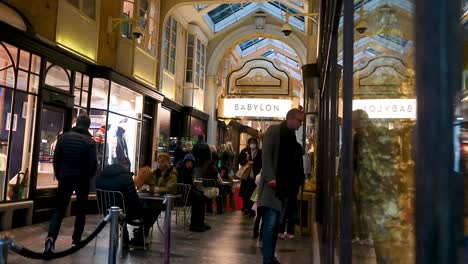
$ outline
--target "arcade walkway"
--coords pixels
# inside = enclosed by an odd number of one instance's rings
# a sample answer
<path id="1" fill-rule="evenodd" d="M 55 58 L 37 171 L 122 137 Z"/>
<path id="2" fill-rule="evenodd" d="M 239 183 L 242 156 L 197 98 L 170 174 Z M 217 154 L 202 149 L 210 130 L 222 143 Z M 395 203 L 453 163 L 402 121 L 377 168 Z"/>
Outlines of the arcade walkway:
<path id="1" fill-rule="evenodd" d="M 213 228 L 203 233 L 184 232 L 181 224 L 177 225 L 173 224 L 171 263 L 189 264 L 194 263 L 215 264 L 252 264 L 261 263 L 261 253 L 257 241 L 251 238 L 251 231 L 254 219 L 243 216 L 238 212 L 228 212 L 219 216 L 208 216 L 207 221 Z M 26 259 L 9 252 L 8 263 L 102 263 L 107 263 L 108 245 L 108 233 L 109 229 L 107 225 L 98 239 L 98 247 L 96 255 L 93 255 L 94 240 L 80 251 L 71 256 L 49 262 Z M 297 237 L 293 240 L 278 240 L 277 257 L 284 264 L 312 264 L 312 237 L 306 237 Z M 153 242 L 149 251 L 135 250 L 130 252 L 124 251 L 124 256 L 120 263 L 140 264 L 145 263 L 163 263 L 163 238 L 155 228 Z M 42 251 L 44 239 L 46 235 L 47 223 L 35 225 L 8 231 L 9 236 L 14 236 L 16 241 L 22 245 L 36 251 Z M 70 247 L 73 228 L 73 218 L 66 218 L 63 223 L 60 235 L 56 244 L 56 251 Z M 93 215 L 88 217 L 84 236 L 88 235 L 95 227 L 98 217 Z M 0 233 L 1 236 L 7 233 Z"/>

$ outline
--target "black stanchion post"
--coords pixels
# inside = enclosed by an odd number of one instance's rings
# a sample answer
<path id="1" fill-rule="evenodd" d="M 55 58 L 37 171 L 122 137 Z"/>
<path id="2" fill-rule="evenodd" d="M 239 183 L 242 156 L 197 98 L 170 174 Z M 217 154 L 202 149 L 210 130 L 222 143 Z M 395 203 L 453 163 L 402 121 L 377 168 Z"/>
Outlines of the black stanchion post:
<path id="1" fill-rule="evenodd" d="M 170 262 L 170 256 L 171 226 L 171 207 L 172 203 L 171 200 L 172 196 L 170 195 L 166 195 L 166 200 L 165 229 L 164 253 L 164 264 L 169 264 Z"/>
<path id="2" fill-rule="evenodd" d="M 5 237 L 0 237 L 0 264 L 6 264 L 7 262 L 7 258 L 8 254 L 9 246 L 10 241 L 9 238 Z"/>
<path id="3" fill-rule="evenodd" d="M 115 264 L 116 262 L 117 253 L 119 237 L 119 220 L 121 213 L 121 209 L 118 207 L 113 206 L 109 209 L 111 217 L 110 235 L 109 240 L 109 248 L 108 263 L 111 264 Z"/>

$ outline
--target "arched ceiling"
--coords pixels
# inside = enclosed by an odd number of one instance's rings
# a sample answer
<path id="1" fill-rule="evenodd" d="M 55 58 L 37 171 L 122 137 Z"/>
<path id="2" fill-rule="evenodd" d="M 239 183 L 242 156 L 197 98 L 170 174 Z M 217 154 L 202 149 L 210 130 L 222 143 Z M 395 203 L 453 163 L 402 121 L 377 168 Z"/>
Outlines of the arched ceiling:
<path id="1" fill-rule="evenodd" d="M 253 20 L 254 14 L 260 11 L 265 13 L 267 17 L 267 23 L 277 24 L 282 25 L 286 22 L 285 17 L 285 13 L 307 13 L 308 5 L 307 1 L 303 0 L 283 0 L 279 1 L 224 1 L 224 3 L 210 4 L 195 3 L 183 5 L 179 5 L 173 9 L 173 13 L 178 13 L 180 18 L 185 20 L 185 23 L 189 23 L 196 24 L 204 33 L 209 39 L 213 39 L 218 35 L 230 30 L 246 20 Z M 307 24 L 302 16 L 290 16 L 289 22 L 297 34 L 305 34 L 307 31 Z M 185 14 L 191 14 L 189 17 Z"/>
<path id="2" fill-rule="evenodd" d="M 270 59 L 276 63 L 279 67 L 285 70 L 294 78 L 299 81 L 303 80 L 302 79 L 300 68 L 300 64 L 298 56 L 296 52 L 288 45 L 280 40 L 268 38 L 258 37 L 243 42 L 236 46 L 232 52 L 237 53 L 235 54 L 243 60 L 240 61 L 244 62 L 253 58 L 262 57 Z"/>

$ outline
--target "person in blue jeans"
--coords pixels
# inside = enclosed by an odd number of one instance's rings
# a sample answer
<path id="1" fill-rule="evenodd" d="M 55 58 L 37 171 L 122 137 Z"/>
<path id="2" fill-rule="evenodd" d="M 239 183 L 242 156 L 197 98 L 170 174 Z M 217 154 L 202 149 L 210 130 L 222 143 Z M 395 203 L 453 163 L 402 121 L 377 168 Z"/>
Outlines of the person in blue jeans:
<path id="1" fill-rule="evenodd" d="M 286 209 L 287 198 L 295 193 L 303 180 L 304 175 L 303 168 L 302 149 L 296 139 L 295 131 L 302 125 L 304 114 L 301 110 L 295 108 L 288 111 L 285 121 L 280 124 L 270 126 L 264 136 L 263 142 L 262 165 L 262 173 L 259 187 L 258 208 L 263 211 L 262 226 L 262 252 L 264 264 L 276 264 L 280 263 L 275 256 L 276 244 L 282 217 Z"/>

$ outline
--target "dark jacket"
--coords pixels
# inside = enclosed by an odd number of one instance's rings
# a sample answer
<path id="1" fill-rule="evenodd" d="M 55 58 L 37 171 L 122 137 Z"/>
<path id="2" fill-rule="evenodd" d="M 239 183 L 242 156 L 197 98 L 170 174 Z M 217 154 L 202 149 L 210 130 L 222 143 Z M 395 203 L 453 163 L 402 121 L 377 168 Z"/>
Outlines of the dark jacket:
<path id="1" fill-rule="evenodd" d="M 200 167 L 204 166 L 207 162 L 211 160 L 211 152 L 208 144 L 202 141 L 198 141 L 194 146 L 192 152 L 192 153 L 195 157 L 195 165 L 196 167 Z"/>
<path id="2" fill-rule="evenodd" d="M 105 190 L 114 191 L 118 191 L 122 193 L 124 199 L 126 214 L 129 219 L 135 219 L 141 217 L 141 213 L 142 207 L 132 178 L 133 174 L 121 166 L 116 164 L 112 164 L 104 168 L 104 169 L 101 175 L 97 177 L 96 182 L 96 188 Z"/>
<path id="3" fill-rule="evenodd" d="M 178 167 L 177 169 L 178 173 L 177 180 L 178 183 L 189 184 L 193 187 L 192 188 L 194 187 L 193 179 L 194 169 L 189 169 L 183 165 L 182 167 Z"/>
<path id="4" fill-rule="evenodd" d="M 186 154 L 182 148 L 181 147 L 177 147 L 174 152 L 174 156 L 173 163 L 176 167 L 177 165 L 178 167 L 179 161 L 183 160 Z"/>
<path id="5" fill-rule="evenodd" d="M 254 177 L 259 173 L 262 167 L 262 151 L 261 149 L 257 149 L 257 153 L 253 160 L 253 167 Z M 247 154 L 250 156 L 248 157 L 252 157 L 252 153 L 250 147 L 247 147 L 243 149 L 239 155 L 238 163 L 242 166 L 244 166 L 249 161 L 247 158 Z"/>
<path id="6" fill-rule="evenodd" d="M 69 179 L 75 179 L 79 178 L 85 180 L 87 180 L 93 176 L 96 170 L 97 166 L 96 147 L 95 142 L 88 130 L 78 127 L 73 127 L 70 131 L 63 134 L 58 138 L 53 157 L 53 164 L 55 176 L 59 181 L 66 178 Z"/>
<path id="7" fill-rule="evenodd" d="M 280 126 L 280 131 L 279 154 L 277 166 L 276 181 L 276 194 L 281 199 L 296 196 L 301 185 L 304 179 L 302 148 L 296 139 L 295 131 L 288 129 L 286 121 L 283 121 Z"/>

